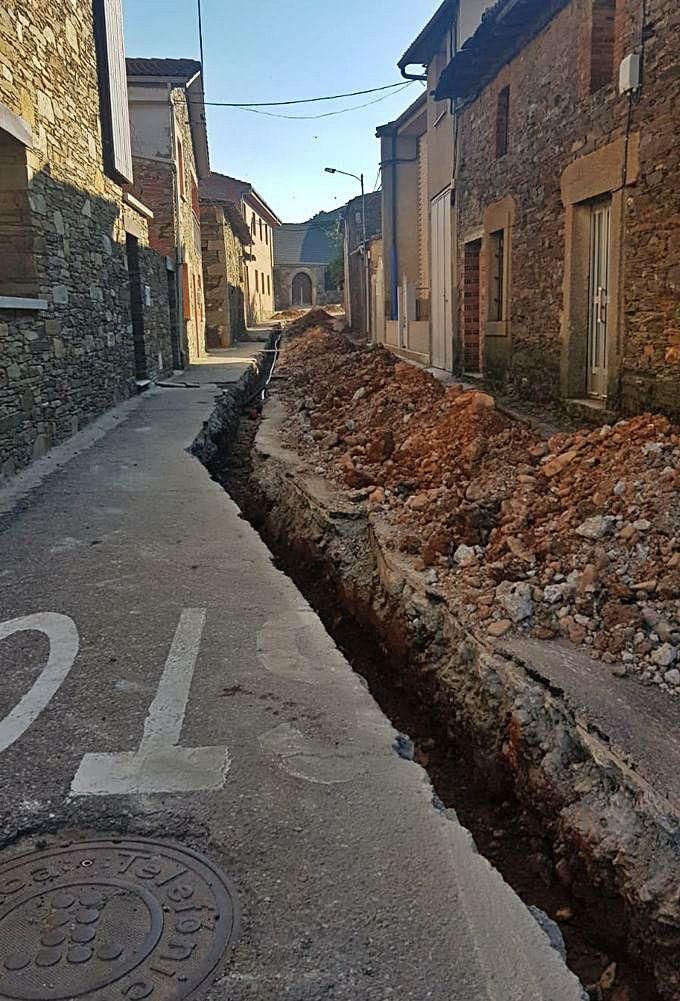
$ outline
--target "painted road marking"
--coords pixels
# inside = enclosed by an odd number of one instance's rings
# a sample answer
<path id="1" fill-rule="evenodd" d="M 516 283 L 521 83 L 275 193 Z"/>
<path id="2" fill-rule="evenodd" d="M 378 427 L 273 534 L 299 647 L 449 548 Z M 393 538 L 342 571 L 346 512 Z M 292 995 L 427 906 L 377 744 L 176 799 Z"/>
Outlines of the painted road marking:
<path id="1" fill-rule="evenodd" d="M 79 638 L 77 629 L 72 619 L 59 613 L 42 612 L 0 623 L 0 641 L 19 632 L 30 631 L 42 632 L 48 638 L 50 647 L 47 663 L 30 690 L 7 716 L 0 720 L 0 753 L 8 748 L 22 736 L 49 703 L 71 670 L 79 650 Z"/>
<path id="2" fill-rule="evenodd" d="M 145 721 L 143 738 L 138 751 L 84 755 L 71 787 L 72 796 L 96 796 L 141 793 L 178 793 L 205 790 L 219 790 L 224 786 L 231 761 L 228 748 L 224 746 L 195 748 L 178 747 L 206 617 L 206 609 L 185 609 L 182 613 L 156 694 Z"/>

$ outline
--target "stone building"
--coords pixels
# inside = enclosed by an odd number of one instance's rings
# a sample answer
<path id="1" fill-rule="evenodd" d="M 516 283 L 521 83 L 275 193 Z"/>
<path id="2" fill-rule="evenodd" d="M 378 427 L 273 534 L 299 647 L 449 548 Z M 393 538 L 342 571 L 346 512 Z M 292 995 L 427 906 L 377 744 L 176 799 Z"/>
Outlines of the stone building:
<path id="1" fill-rule="evenodd" d="M 0 15 L 0 237 L 4 249 L 0 259 L 0 475 L 8 476 L 136 390 L 136 382 L 172 369 L 164 262 L 149 249 L 148 228 L 152 213 L 136 199 L 123 193 L 123 185 L 132 180 L 120 0 L 26 0 Z"/>
<path id="2" fill-rule="evenodd" d="M 372 271 L 370 263 L 372 241 L 382 235 L 382 195 L 380 191 L 366 194 L 363 209 L 361 195 L 350 201 L 343 211 L 342 222 L 344 241 L 344 274 L 345 278 L 344 293 L 344 300 L 347 323 L 355 332 L 367 337 L 373 334 L 371 326 L 371 279 Z M 364 211 L 366 219 L 366 242 L 364 245 L 363 220 Z"/>
<path id="3" fill-rule="evenodd" d="M 500 0 L 442 74 L 435 98 L 455 101 L 459 140 L 454 258 L 459 296 L 456 337 L 464 366 L 535 399 L 562 400 L 573 410 L 603 416 L 654 409 L 680 415 L 680 8 L 676 0 Z"/>
<path id="4" fill-rule="evenodd" d="M 167 258 L 167 283 L 171 300 L 176 362 L 180 366 L 205 354 L 205 309 L 200 225 L 199 182 L 209 175 L 208 147 L 200 63 L 189 59 L 155 59 L 127 58 L 126 63 L 134 180 L 130 190 L 154 211 L 149 231 L 151 246 Z"/>
<path id="5" fill-rule="evenodd" d="M 246 260 L 246 319 L 249 324 L 256 324 L 268 320 L 274 311 L 273 273 L 274 261 L 274 233 L 281 223 L 278 217 L 250 183 L 212 171 L 201 186 L 203 199 L 224 203 L 231 202 L 237 206 L 250 231 L 251 243 Z"/>
<path id="6" fill-rule="evenodd" d="M 200 191 L 201 224 L 206 312 L 206 335 L 208 348 L 229 347 L 246 334 L 247 268 L 247 256 L 253 238 L 237 204 L 226 198 L 218 199 L 214 187 L 211 199 L 206 197 L 206 187 L 202 183 Z"/>
<path id="7" fill-rule="evenodd" d="M 339 292 L 331 276 L 330 265 L 342 251 L 340 239 L 332 237 L 332 229 L 337 230 L 339 215 L 332 220 L 314 219 L 302 224 L 283 224 L 275 235 L 275 267 L 274 271 L 275 305 L 277 309 L 322 305 L 337 302 L 339 298 Z"/>

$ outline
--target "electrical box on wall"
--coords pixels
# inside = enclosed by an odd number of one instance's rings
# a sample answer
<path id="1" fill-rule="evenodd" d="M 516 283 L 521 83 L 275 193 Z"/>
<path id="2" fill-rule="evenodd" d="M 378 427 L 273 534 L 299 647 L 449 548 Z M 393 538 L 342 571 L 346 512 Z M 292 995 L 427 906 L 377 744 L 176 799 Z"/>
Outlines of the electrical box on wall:
<path id="1" fill-rule="evenodd" d="M 620 64 L 619 83 L 619 91 L 621 95 L 637 91 L 640 87 L 641 79 L 641 56 L 637 53 L 632 53 L 625 57 Z"/>

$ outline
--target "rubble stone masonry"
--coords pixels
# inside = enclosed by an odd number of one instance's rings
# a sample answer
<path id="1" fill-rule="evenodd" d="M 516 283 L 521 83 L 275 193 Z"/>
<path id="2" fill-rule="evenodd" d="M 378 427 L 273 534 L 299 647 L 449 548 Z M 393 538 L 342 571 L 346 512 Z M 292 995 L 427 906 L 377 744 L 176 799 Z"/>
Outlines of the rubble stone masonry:
<path id="1" fill-rule="evenodd" d="M 3 254 L 21 253 L 30 274 L 22 293 L 44 302 L 40 309 L 0 309 L 0 479 L 26 464 L 135 390 L 135 370 L 129 282 L 126 257 L 126 212 L 135 217 L 131 224 L 139 240 L 142 285 L 147 285 L 151 304 L 144 307 L 149 375 L 171 368 L 166 281 L 159 259 L 147 250 L 147 219 L 123 203 L 121 188 L 103 174 L 98 87 L 90 0 L 30 0 L 0 9 L 0 102 L 29 125 L 33 135 L 28 148 L 16 148 L 25 159 L 28 212 L 10 237 L 3 234 Z M 0 190 L 4 210 L 17 193 Z"/>
<path id="2" fill-rule="evenodd" d="M 222 205 L 201 199 L 201 223 L 206 313 L 206 337 L 209 348 L 229 347 L 246 333 L 245 316 L 246 288 L 244 247 L 234 232 Z"/>
<path id="3" fill-rule="evenodd" d="M 514 220 L 507 234 L 508 331 L 487 324 L 483 361 L 486 372 L 495 380 L 535 399 L 554 399 L 575 394 L 564 374 L 580 348 L 568 339 L 571 319 L 565 315 L 565 266 L 582 266 L 583 248 L 571 248 L 572 261 L 566 257 L 568 214 L 564 199 L 563 178 L 595 173 L 582 187 L 586 198 L 601 194 L 620 199 L 620 229 L 612 232 L 612 256 L 620 272 L 612 282 L 620 287 L 618 309 L 610 317 L 609 404 L 620 411 L 633 412 L 651 408 L 680 416 L 680 64 L 678 60 L 680 9 L 676 0 L 648 0 L 646 25 L 641 24 L 643 5 L 637 0 L 618 0 L 612 21 L 612 5 L 598 0 L 572 0 L 497 76 L 459 115 L 460 155 L 457 179 L 458 284 L 461 303 L 465 243 L 484 236 L 482 287 L 482 328 L 489 315 L 490 230 L 485 217 L 502 203 L 514 202 Z M 632 100 L 618 93 L 618 65 L 624 54 L 640 50 L 640 38 L 644 39 L 643 87 Z M 496 120 L 499 92 L 509 86 L 508 154 L 496 156 Z M 599 193 L 596 176 L 605 177 L 605 167 L 613 178 Z M 600 150 L 600 159 L 584 159 Z"/>

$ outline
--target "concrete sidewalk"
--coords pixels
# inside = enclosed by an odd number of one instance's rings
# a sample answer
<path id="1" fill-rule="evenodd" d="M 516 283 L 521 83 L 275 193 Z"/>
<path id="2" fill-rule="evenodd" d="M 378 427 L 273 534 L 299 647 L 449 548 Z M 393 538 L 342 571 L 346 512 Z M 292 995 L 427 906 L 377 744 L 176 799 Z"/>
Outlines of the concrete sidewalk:
<path id="1" fill-rule="evenodd" d="M 128 833 L 178 841 L 211 857 L 235 882 L 243 915 L 242 937 L 211 994 L 226 1001 L 274 1000 L 401 1001 L 581 1001 L 582 991 L 523 904 L 479 855 L 453 814 L 437 810 L 425 772 L 395 752 L 395 733 L 290 580 L 276 570 L 266 548 L 229 499 L 187 450 L 214 408 L 216 395 L 246 374 L 263 345 L 247 344 L 211 357 L 177 381 L 198 387 L 157 389 L 130 406 L 101 433 L 80 442 L 7 501 L 0 539 L 0 754 L 1 866 L 17 852 L 67 832 Z"/>

